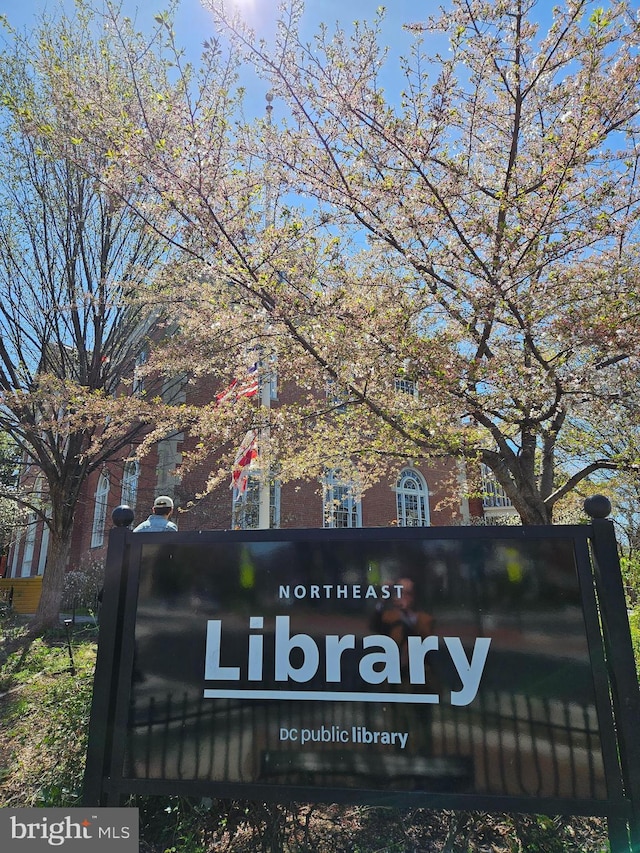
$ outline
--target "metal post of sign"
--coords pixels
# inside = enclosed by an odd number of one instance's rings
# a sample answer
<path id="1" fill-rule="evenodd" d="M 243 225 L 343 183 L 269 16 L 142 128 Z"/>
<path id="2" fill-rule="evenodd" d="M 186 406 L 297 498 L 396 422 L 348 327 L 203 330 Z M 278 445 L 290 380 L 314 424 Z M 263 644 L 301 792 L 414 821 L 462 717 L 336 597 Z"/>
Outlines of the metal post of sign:
<path id="1" fill-rule="evenodd" d="M 620 746 L 620 757 L 625 789 L 632 806 L 632 816 L 628 823 L 619 819 L 609 819 L 610 842 L 613 853 L 640 850 L 640 742 L 637 736 L 637 729 L 640 718 L 640 695 L 628 621 L 619 616 L 627 612 L 613 522 L 606 518 L 612 508 L 610 502 L 601 496 L 585 500 L 585 509 L 592 518 L 594 569 L 613 699 L 613 707 Z"/>
<path id="2" fill-rule="evenodd" d="M 121 629 L 121 594 L 127 569 L 126 550 L 126 537 L 129 525 L 133 519 L 133 512 L 125 513 L 118 506 L 112 516 L 116 527 L 110 532 L 105 571 L 101 611 L 103 625 L 100 631 L 100 647 L 95 671 L 88 746 L 83 789 L 83 804 L 88 805 L 102 806 L 103 777 L 109 762 L 112 735 L 111 726 L 117 693 L 116 689 L 119 657 L 122 644 Z"/>

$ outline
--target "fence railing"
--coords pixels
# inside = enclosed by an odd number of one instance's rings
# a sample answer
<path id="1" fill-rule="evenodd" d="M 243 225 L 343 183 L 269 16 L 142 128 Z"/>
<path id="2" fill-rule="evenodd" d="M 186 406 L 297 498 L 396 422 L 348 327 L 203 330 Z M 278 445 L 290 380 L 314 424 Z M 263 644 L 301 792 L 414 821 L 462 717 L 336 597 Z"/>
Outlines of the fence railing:
<path id="1" fill-rule="evenodd" d="M 193 779 L 224 782 L 276 781 L 281 784 L 348 785 L 385 789 L 442 790 L 518 796 L 606 799 L 607 793 L 600 753 L 596 708 L 547 698 L 486 691 L 470 706 L 333 703 L 213 701 L 187 693 L 150 698 L 144 705 L 135 703 L 130 720 L 126 775 L 140 779 Z M 373 742 L 362 748 L 369 732 L 409 732 L 404 747 Z M 284 732 L 297 732 L 293 741 Z"/>

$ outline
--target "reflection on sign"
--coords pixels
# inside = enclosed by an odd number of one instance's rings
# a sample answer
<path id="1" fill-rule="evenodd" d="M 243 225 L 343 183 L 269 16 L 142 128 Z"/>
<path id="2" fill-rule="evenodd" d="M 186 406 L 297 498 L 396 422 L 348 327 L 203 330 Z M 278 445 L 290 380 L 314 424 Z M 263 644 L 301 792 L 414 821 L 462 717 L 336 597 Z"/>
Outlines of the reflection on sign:
<path id="1" fill-rule="evenodd" d="M 126 750 L 126 770 L 130 778 L 256 784 L 264 783 L 393 791 L 457 792 L 535 797 L 607 798 L 593 682 L 572 540 L 442 540 L 389 536 L 388 540 L 356 541 L 341 537 L 290 541 L 228 541 L 214 546 L 143 544 L 136 618 L 136 643 Z"/>

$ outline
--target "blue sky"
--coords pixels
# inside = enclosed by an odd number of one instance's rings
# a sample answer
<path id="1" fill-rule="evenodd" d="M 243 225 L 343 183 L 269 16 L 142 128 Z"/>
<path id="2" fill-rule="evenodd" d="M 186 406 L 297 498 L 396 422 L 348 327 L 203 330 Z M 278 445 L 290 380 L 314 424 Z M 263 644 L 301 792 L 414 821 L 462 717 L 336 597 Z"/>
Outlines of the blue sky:
<path id="1" fill-rule="evenodd" d="M 324 22 L 331 28 L 338 21 L 348 30 L 355 20 L 371 21 L 381 3 L 375 0 L 307 0 L 303 27 L 309 36 L 316 30 L 319 23 Z M 384 28 L 385 38 L 393 57 L 397 57 L 400 51 L 405 50 L 412 39 L 403 28 L 404 23 L 419 21 L 435 10 L 434 4 L 413 0 L 388 0 Z M 214 33 L 211 14 L 204 7 L 200 0 L 180 0 L 176 21 L 177 40 L 197 59 L 204 40 Z M 42 11 L 53 12 L 61 7 L 72 13 L 74 6 L 73 0 L 0 0 L 0 8 L 13 27 L 30 29 Z M 236 4 L 258 35 L 268 40 L 274 31 L 274 24 L 278 11 L 279 0 L 226 0 Z M 123 12 L 136 20 L 139 28 L 143 31 L 152 28 L 154 15 L 168 6 L 168 0 L 121 0 Z M 247 89 L 246 111 L 261 113 L 264 107 L 265 83 L 255 83 L 252 73 L 244 83 Z M 399 66 L 392 58 L 386 72 L 389 83 L 394 88 L 394 75 Z M 100 8 L 103 0 L 89 0 L 95 7 Z M 402 85 L 398 79 L 396 92 Z"/>
<path id="2" fill-rule="evenodd" d="M 347 26 L 354 20 L 371 20 L 380 4 L 374 0 L 307 0 L 305 18 L 313 28 L 320 20 L 332 25 L 337 19 Z M 205 10 L 199 0 L 181 0 L 177 23 L 177 29 L 180 35 L 191 48 L 196 49 L 212 30 L 210 14 Z M 419 20 L 424 17 L 431 4 L 417 2 L 413 0 L 390 0 L 387 6 L 387 23 L 386 32 L 391 44 L 398 39 L 403 40 L 402 23 Z M 35 16 L 45 8 L 52 11 L 60 5 L 69 10 L 73 10 L 73 0 L 14 0 L 4 0 L 0 11 L 7 15 L 13 25 L 29 27 Z M 259 34 L 269 35 L 273 28 L 273 22 L 277 14 L 278 0 L 234 0 Z M 151 22 L 155 13 L 168 5 L 162 0 L 123 0 L 123 8 L 131 17 L 137 9 L 139 26 L 144 30 L 146 22 Z M 99 7 L 101 0 L 94 0 L 94 4 Z"/>

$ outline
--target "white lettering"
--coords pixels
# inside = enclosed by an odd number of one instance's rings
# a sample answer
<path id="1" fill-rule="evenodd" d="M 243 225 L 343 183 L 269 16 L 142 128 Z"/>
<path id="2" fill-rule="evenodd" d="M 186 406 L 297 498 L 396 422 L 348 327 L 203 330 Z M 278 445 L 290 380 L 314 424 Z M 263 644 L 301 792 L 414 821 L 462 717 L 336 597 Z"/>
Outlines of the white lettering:
<path id="1" fill-rule="evenodd" d="M 355 634 L 345 634 L 342 638 L 334 634 L 329 634 L 327 638 L 326 645 L 327 654 L 326 659 L 326 667 L 327 681 L 339 683 L 342 679 L 342 653 L 347 649 L 355 649 L 356 645 L 356 641 Z"/>
<path id="2" fill-rule="evenodd" d="M 394 639 L 386 635 L 369 635 L 361 638 L 352 633 L 343 635 L 333 634 L 324 636 L 321 651 L 320 643 L 311 635 L 302 632 L 291 635 L 290 616 L 278 615 L 275 619 L 275 630 L 273 634 L 274 677 L 276 682 L 292 681 L 302 684 L 310 682 L 317 675 L 323 653 L 326 685 L 342 683 L 346 651 L 356 653 L 359 676 L 367 685 L 402 684 L 400 649 Z M 460 689 L 451 691 L 451 705 L 464 706 L 473 702 L 477 695 L 486 664 L 491 643 L 491 638 L 476 638 L 469 658 L 460 637 L 443 637 L 444 643 L 461 683 Z M 222 666 L 222 620 L 209 620 L 207 624 L 204 675 L 206 681 L 241 681 L 241 666 Z M 264 673 L 265 653 L 264 616 L 250 616 L 247 640 L 246 678 L 251 682 L 263 682 L 269 676 Z M 440 648 L 440 638 L 432 635 L 425 638 L 410 635 L 407 639 L 407 657 L 409 684 L 417 686 L 425 686 L 427 655 Z M 425 693 L 419 695 L 422 703 L 440 703 L 439 694 Z M 16 824 L 16 832 L 30 832 L 28 824 Z M 347 655 L 349 659 L 355 661 L 353 656 Z"/>
<path id="3" fill-rule="evenodd" d="M 240 671 L 239 667 L 223 667 L 220 665 L 221 643 L 221 620 L 208 620 L 207 625 L 205 660 L 205 680 L 227 680 L 236 681 L 240 680 Z"/>
<path id="4" fill-rule="evenodd" d="M 444 640 L 462 684 L 462 689 L 451 693 L 451 705 L 462 706 L 471 704 L 477 694 L 491 642 L 491 638 L 476 638 L 474 645 L 471 662 L 469 663 L 460 638 L 455 637 L 445 637 Z"/>
<path id="5" fill-rule="evenodd" d="M 248 664 L 248 680 L 253 681 L 262 681 L 263 677 L 264 639 L 262 635 L 249 635 L 249 641 Z M 263 628 L 264 621 L 263 617 L 250 617 L 250 629 L 258 630 Z"/>
<path id="6" fill-rule="evenodd" d="M 376 635 L 363 638 L 363 648 L 379 647 L 382 651 L 378 653 L 370 652 L 361 659 L 359 667 L 360 674 L 364 681 L 371 684 L 380 684 L 385 682 L 397 684 L 401 683 L 400 660 L 400 655 L 398 646 L 392 638 L 382 635 Z M 376 665 L 381 665 L 381 669 L 375 669 Z"/>
<path id="7" fill-rule="evenodd" d="M 326 678 L 327 682 L 338 683 L 341 681 L 341 657 L 344 650 L 351 649 L 355 649 L 355 635 L 349 634 L 341 637 L 336 635 L 328 635 L 326 638 Z"/>
<path id="8" fill-rule="evenodd" d="M 316 673 L 319 665 L 319 650 L 313 638 L 306 634 L 298 634 L 291 637 L 289 631 L 289 624 L 290 620 L 288 616 L 277 616 L 275 631 L 275 681 L 286 681 L 290 678 L 295 681 L 301 683 L 310 681 Z M 302 651 L 302 664 L 298 667 L 292 666 L 290 658 L 292 650 L 297 648 Z"/>
<path id="9" fill-rule="evenodd" d="M 27 837 L 27 825 L 21 822 L 19 822 L 15 816 L 10 816 L 11 832 L 11 839 L 22 839 Z"/>
<path id="10" fill-rule="evenodd" d="M 279 740 L 284 741 L 289 740 L 294 741 L 298 741 L 298 732 L 297 728 L 287 728 L 281 727 L 280 729 Z"/>
<path id="11" fill-rule="evenodd" d="M 290 584 L 280 584 L 277 596 L 281 599 L 291 599 L 292 596 L 300 601 L 306 598 L 317 599 L 348 599 L 359 600 L 363 598 L 368 599 L 389 599 L 393 597 L 400 599 L 402 595 L 402 584 L 393 585 L 383 584 L 379 588 L 372 584 L 365 585 L 359 584 L 312 584 L 307 587 L 303 584 L 297 584 L 292 589 Z"/>
<path id="12" fill-rule="evenodd" d="M 41 822 L 37 822 L 25 824 L 17 820 L 15 816 L 10 816 L 11 830 L 11 839 L 20 840 L 26 839 L 35 840 L 39 839 L 46 840 L 49 845 L 54 846 L 62 845 L 66 840 L 85 839 L 93 838 L 88 832 L 87 828 L 76 822 L 72 821 L 70 816 L 66 816 L 62 821 L 50 822 L 47 817 L 43 817 Z"/>
<path id="13" fill-rule="evenodd" d="M 428 636 L 424 640 L 417 636 L 409 636 L 407 639 L 407 645 L 409 664 L 409 679 L 411 684 L 422 685 L 426 684 L 425 665 L 425 657 L 428 652 L 437 650 L 439 646 L 438 636 Z"/>

